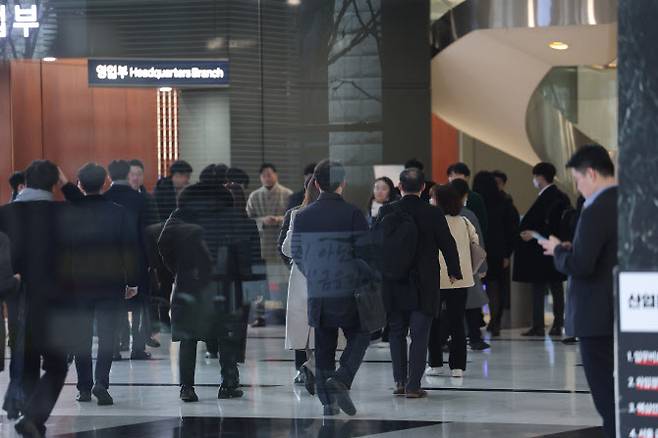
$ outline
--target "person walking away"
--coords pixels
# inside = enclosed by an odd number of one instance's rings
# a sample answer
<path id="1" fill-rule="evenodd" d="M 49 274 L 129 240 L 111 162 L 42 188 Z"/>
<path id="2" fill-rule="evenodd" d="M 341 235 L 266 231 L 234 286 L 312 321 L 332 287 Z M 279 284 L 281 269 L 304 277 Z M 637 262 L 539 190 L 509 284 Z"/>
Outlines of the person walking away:
<path id="1" fill-rule="evenodd" d="M 349 415 L 356 415 L 356 409 L 349 394 L 349 390 L 361 364 L 370 340 L 370 334 L 362 328 L 354 292 L 364 282 L 363 261 L 359 257 L 360 249 L 356 242 L 366 234 L 368 227 L 364 215 L 358 208 L 346 202 L 341 195 L 346 188 L 345 169 L 340 163 L 324 159 L 316 168 L 314 173 L 315 183 L 320 192 L 318 200 L 297 213 L 292 238 L 291 254 L 295 263 L 307 279 L 309 324 L 315 330 L 316 389 L 326 416 L 338 415 L 341 409 Z M 342 329 L 348 344 L 340 358 L 340 367 L 336 370 L 335 357 L 338 338 L 338 329 Z"/>
<path id="2" fill-rule="evenodd" d="M 424 398 L 428 394 L 419 387 L 426 364 L 429 334 L 433 318 L 438 315 L 440 303 L 439 289 L 440 285 L 440 268 L 437 262 L 441 251 L 445 254 L 447 265 L 442 268 L 444 273 L 454 280 L 462 277 L 456 245 L 442 211 L 422 200 L 421 195 L 425 186 L 424 173 L 416 168 L 408 168 L 400 174 L 400 190 L 403 196 L 399 201 L 383 206 L 375 222 L 374 231 L 381 230 L 383 260 L 381 268 L 384 279 L 383 286 L 385 302 L 388 314 L 389 338 L 395 384 L 394 395 L 410 398 Z M 407 345 L 407 333 L 411 334 L 411 346 Z"/>
<path id="3" fill-rule="evenodd" d="M 584 196 L 585 201 L 577 226 L 573 242 L 562 242 L 555 236 L 539 242 L 547 256 L 553 256 L 556 269 L 569 277 L 566 310 L 566 336 L 578 337 L 584 370 L 596 408 L 603 420 L 603 429 L 608 438 L 615 438 L 616 430 L 615 424 L 614 339 L 614 269 L 617 264 L 618 225 L 617 220 L 617 184 L 613 163 L 606 149 L 598 145 L 586 145 L 577 150 L 567 163 L 579 192 Z"/>
<path id="4" fill-rule="evenodd" d="M 443 211 L 452 236 L 456 244 L 462 276 L 461 280 L 450 279 L 447 273 L 446 262 L 442 252 L 439 256 L 441 267 L 440 287 L 441 304 L 445 304 L 448 323 L 448 333 L 451 337 L 450 346 L 449 365 L 452 377 L 462 378 L 466 369 L 467 349 L 465 327 L 465 314 L 467 298 L 467 289 L 475 285 L 471 256 L 471 244 L 479 244 L 479 239 L 475 228 L 467 219 L 460 215 L 462 206 L 461 201 L 455 189 L 451 185 L 433 186 L 431 192 L 432 202 Z M 443 357 L 440 320 L 435 318 L 430 332 L 429 347 L 429 366 L 426 372 L 428 376 L 442 375 Z"/>

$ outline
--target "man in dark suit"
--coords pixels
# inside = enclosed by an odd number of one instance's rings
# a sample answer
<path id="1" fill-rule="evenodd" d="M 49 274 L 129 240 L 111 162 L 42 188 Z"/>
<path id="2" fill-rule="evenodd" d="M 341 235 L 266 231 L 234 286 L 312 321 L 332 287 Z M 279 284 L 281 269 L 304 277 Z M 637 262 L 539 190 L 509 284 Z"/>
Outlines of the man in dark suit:
<path id="1" fill-rule="evenodd" d="M 321 193 L 318 200 L 297 214 L 292 240 L 292 253 L 294 261 L 307 278 L 308 286 L 308 308 L 309 324 L 315 331 L 317 393 L 324 407 L 324 415 L 337 415 L 341 409 L 350 415 L 355 415 L 356 411 L 348 391 L 361 364 L 370 340 L 370 334 L 361 328 L 354 292 L 363 280 L 363 261 L 356 256 L 359 248 L 355 242 L 367 232 L 368 226 L 364 216 L 358 208 L 346 202 L 341 195 L 345 187 L 345 169 L 340 163 L 326 160 L 316 166 L 314 174 L 317 186 Z M 335 357 L 339 328 L 343 330 L 348 343 L 341 357 L 339 370 L 335 366 Z"/>
<path id="2" fill-rule="evenodd" d="M 431 206 L 420 198 L 425 185 L 423 172 L 416 168 L 408 168 L 400 174 L 400 189 L 403 199 L 382 207 L 375 223 L 375 228 L 392 212 L 399 210 L 411 216 L 417 227 L 417 242 L 413 265 L 407 279 L 403 280 L 388 279 L 384 272 L 384 288 L 388 314 L 390 347 L 396 388 L 394 395 L 405 396 L 409 398 L 422 398 L 427 396 L 426 392 L 419 387 L 426 364 L 429 335 L 433 319 L 439 312 L 440 295 L 439 258 L 439 251 L 443 252 L 451 279 L 462 279 L 457 248 L 444 215 L 440 208 Z M 411 335 L 411 346 L 408 354 L 407 337 L 409 331 Z"/>
<path id="3" fill-rule="evenodd" d="M 177 206 L 177 199 L 183 189 L 190 184 L 190 179 L 193 169 L 190 164 L 183 160 L 178 160 L 171 164 L 169 171 L 170 175 L 169 177 L 162 178 L 157 182 L 154 193 L 161 222 L 165 222 Z"/>
<path id="4" fill-rule="evenodd" d="M 618 230 L 617 225 L 617 190 L 613 164 L 606 149 L 598 145 L 588 145 L 576 151 L 566 165 L 570 169 L 579 191 L 586 199 L 577 226 L 573 242 L 561 242 L 555 235 L 540 243 L 546 255 L 553 255 L 556 269 L 569 277 L 569 284 L 566 321 L 567 336 L 577 336 L 580 340 L 580 349 L 585 372 L 596 408 L 603 419 L 604 431 L 609 438 L 615 437 L 614 337 L 613 270 L 617 263 Z"/>
<path id="5" fill-rule="evenodd" d="M 67 261 L 66 248 L 62 238 L 66 225 L 62 220 L 62 214 L 68 205 L 54 201 L 52 190 L 58 179 L 58 168 L 50 161 L 34 161 L 26 171 L 26 186 L 13 203 L 0 208 L 0 230 L 9 236 L 11 243 L 11 254 L 14 271 L 20 275 L 23 281 L 16 305 L 8 310 L 16 313 L 17 332 L 12 344 L 12 358 L 21 362 L 7 392 L 5 407 L 13 418 L 20 410 L 24 415 L 14 426 L 21 435 L 33 437 L 45 436 L 45 423 L 55 404 L 62 388 L 68 371 L 67 355 L 75 345 L 77 334 L 71 322 L 74 315 L 75 302 L 64 284 L 62 273 L 69 269 Z M 40 366 L 46 372 L 40 376 Z"/>
<path id="6" fill-rule="evenodd" d="M 79 331 L 80 343 L 74 352 L 78 379 L 77 387 L 79 391 L 76 401 L 83 402 L 91 401 L 92 392 L 100 405 L 110 405 L 114 403 L 108 391 L 117 324 L 117 315 L 125 295 L 137 295 L 138 272 L 137 257 L 138 244 L 136 230 L 130 223 L 126 210 L 99 194 L 107 177 L 105 169 L 94 163 L 88 163 L 78 171 L 79 188 L 85 196 L 68 209 L 64 217 L 70 233 L 65 238 L 71 249 L 71 271 L 70 285 L 80 307 Z M 92 344 L 94 315 L 98 340 L 98 352 L 94 379 L 92 375 Z"/>
<path id="7" fill-rule="evenodd" d="M 533 291 L 533 326 L 522 336 L 545 336 L 544 307 L 546 288 L 550 289 L 553 299 L 553 306 L 554 322 L 549 334 L 553 336 L 561 336 L 564 323 L 564 290 L 563 283 L 567 278 L 555 269 L 552 259 L 543 255 L 541 249 L 534 240 L 533 232 L 538 233 L 543 236 L 560 235 L 561 220 L 563 212 L 572 206 L 568 197 L 554 183 L 556 168 L 550 163 L 543 162 L 536 165 L 532 170 L 533 178 L 533 184 L 540 193 L 537 198 L 523 218 L 520 224 L 520 239 L 517 240 L 513 280 L 518 282 L 531 283 Z"/>
<path id="8" fill-rule="evenodd" d="M 488 218 L 486 206 L 482 195 L 476 192 L 471 190 L 468 195 L 466 207 L 475 213 L 480 223 L 482 233 L 481 240 L 485 240 L 488 232 Z M 448 167 L 447 172 L 448 180 L 450 182 L 456 179 L 461 179 L 467 182 L 470 180 L 471 172 L 468 166 L 462 162 L 452 164 Z"/>

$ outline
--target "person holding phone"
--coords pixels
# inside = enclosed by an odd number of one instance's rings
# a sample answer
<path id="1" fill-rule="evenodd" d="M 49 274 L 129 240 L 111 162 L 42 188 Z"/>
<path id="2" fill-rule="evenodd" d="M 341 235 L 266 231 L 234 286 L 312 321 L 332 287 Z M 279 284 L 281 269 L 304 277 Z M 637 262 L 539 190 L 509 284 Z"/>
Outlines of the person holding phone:
<path id="1" fill-rule="evenodd" d="M 513 280 L 518 282 L 531 283 L 533 292 L 533 319 L 532 327 L 522 334 L 526 336 L 545 336 L 544 307 L 545 290 L 550 289 L 553 299 L 553 309 L 554 319 L 553 326 L 549 333 L 552 336 L 561 336 L 564 323 L 564 290 L 563 283 L 567 278 L 555 269 L 550 258 L 544 256 L 537 242 L 546 240 L 546 236 L 553 235 L 559 235 L 562 213 L 571 206 L 568 196 L 557 187 L 554 182 L 556 171 L 555 167 L 549 163 L 543 162 L 536 165 L 533 169 L 533 184 L 540 193 L 537 198 L 520 223 L 520 238 L 517 242 Z"/>

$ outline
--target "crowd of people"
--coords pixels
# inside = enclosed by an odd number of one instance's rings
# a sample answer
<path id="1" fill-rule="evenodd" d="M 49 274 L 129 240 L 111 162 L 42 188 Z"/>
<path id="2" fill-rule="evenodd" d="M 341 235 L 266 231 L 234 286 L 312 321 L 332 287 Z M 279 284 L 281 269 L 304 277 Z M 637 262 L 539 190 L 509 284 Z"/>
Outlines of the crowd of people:
<path id="1" fill-rule="evenodd" d="M 0 291 L 9 313 L 10 383 L 3 406 L 24 436 L 44 436 L 46 421 L 60 393 L 71 360 L 76 361 L 78 402 L 90 402 L 94 396 L 100 406 L 114 404 L 109 392 L 111 364 L 129 350 L 131 360 L 150 360 L 147 348 L 160 346 L 156 333 L 169 330 L 179 347 L 180 399 L 185 402 L 199 401 L 194 389 L 197 342 L 206 342 L 209 357 L 218 357 L 221 371 L 220 399 L 242 397 L 238 364 L 245 361 L 248 324 L 259 328 L 276 319 L 278 301 L 285 310 L 285 348 L 295 352 L 296 380 L 321 401 L 326 416 L 357 413 L 349 391 L 372 340 L 389 342 L 395 396 L 415 399 L 428 397 L 421 387 L 422 376 L 448 375 L 464 379 L 469 345 L 473 351 L 491 348 L 481 333 L 485 325 L 492 338 L 499 337 L 505 308 L 509 308 L 511 279 L 533 285 L 533 324 L 524 336 L 545 336 L 544 305 L 546 291 L 552 293 L 554 320 L 549 335 L 562 337 L 565 321 L 565 277 L 577 279 L 569 291 L 566 323 L 569 337 L 579 336 L 587 380 L 603 389 L 592 392 L 608 431 L 611 426 L 610 406 L 612 315 L 582 317 L 588 298 L 578 290 L 601 286 L 611 277 L 612 242 L 597 246 L 582 223 L 609 202 L 614 184 L 614 168 L 602 155 L 603 148 L 588 145 L 576 153 L 569 164 L 583 198 L 574 209 L 568 196 L 555 185 L 556 169 L 551 163 L 540 163 L 532 169 L 532 181 L 539 195 L 528 212 L 521 217 L 506 189 L 507 177 L 502 171 L 479 171 L 473 178 L 466 163 L 449 165 L 446 185 L 427 179 L 421 162 L 408 160 L 396 186 L 390 178 L 378 178 L 364 210 L 345 201 L 344 192 L 349 189 L 345 166 L 329 159 L 305 167 L 303 190 L 296 193 L 280 184 L 276 167 L 268 162 L 260 167 L 261 187 L 246 196 L 250 180 L 245 172 L 218 163 L 201 170 L 198 183 L 191 184 L 192 167 L 185 161 L 175 161 L 151 194 L 144 188 L 144 165 L 138 160 L 115 160 L 105 168 L 92 162 L 79 169 L 74 185 L 53 162 L 42 160 L 11 176 L 12 202 L 0 208 Z M 601 266 L 583 256 L 578 247 L 606 253 Z M 98 359 L 92 371 L 92 338 L 98 336 Z M 443 351 L 449 351 L 448 370 L 444 370 Z M 58 186 L 66 202 L 55 201 Z M 343 350 L 336 369 L 336 350 Z M 488 303 L 488 326 L 483 310 Z"/>

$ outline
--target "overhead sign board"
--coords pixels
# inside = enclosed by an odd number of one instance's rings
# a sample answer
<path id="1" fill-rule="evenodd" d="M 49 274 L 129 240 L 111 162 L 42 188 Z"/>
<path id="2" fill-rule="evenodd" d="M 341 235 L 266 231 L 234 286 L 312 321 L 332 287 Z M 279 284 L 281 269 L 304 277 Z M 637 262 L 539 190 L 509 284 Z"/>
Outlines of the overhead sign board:
<path id="1" fill-rule="evenodd" d="M 88 59 L 88 80 L 89 86 L 114 87 L 175 87 L 179 88 L 190 87 L 227 87 L 229 83 L 229 62 L 225 60 L 157 60 L 113 59 Z"/>

